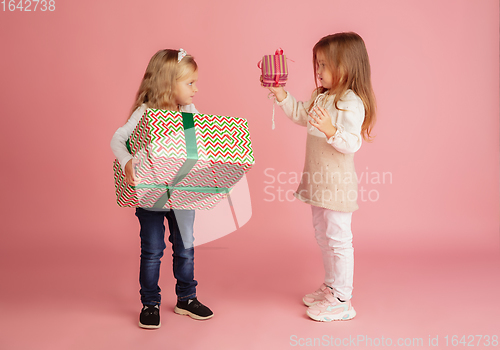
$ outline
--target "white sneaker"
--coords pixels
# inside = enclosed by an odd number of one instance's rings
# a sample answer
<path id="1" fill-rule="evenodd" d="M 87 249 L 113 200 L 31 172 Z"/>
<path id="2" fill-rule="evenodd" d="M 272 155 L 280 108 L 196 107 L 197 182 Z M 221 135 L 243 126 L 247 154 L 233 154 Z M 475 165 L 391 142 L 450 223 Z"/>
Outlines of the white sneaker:
<path id="1" fill-rule="evenodd" d="M 307 315 L 314 320 L 318 321 L 327 322 L 338 320 L 348 320 L 353 318 L 357 315 L 355 311 L 351 304 L 350 300 L 342 302 L 330 294 L 325 294 L 325 300 L 319 302 L 314 305 L 309 307 L 307 311 Z"/>
<path id="2" fill-rule="evenodd" d="M 303 301 L 306 306 L 311 306 L 316 304 L 324 300 L 325 300 L 325 294 L 332 294 L 331 290 L 327 285 L 323 283 L 319 288 L 319 289 L 312 293 L 308 294 L 303 297 Z"/>

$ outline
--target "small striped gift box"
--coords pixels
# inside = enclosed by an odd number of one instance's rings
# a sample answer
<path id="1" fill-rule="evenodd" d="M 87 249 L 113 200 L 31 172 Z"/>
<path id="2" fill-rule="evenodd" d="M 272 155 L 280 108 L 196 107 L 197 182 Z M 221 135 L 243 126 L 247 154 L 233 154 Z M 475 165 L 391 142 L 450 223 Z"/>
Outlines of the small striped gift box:
<path id="1" fill-rule="evenodd" d="M 266 87 L 270 87 L 285 86 L 288 76 L 288 70 L 286 57 L 283 53 L 283 49 L 278 49 L 274 55 L 265 55 L 259 63 L 259 67 L 262 70 L 261 81 L 262 86 Z"/>

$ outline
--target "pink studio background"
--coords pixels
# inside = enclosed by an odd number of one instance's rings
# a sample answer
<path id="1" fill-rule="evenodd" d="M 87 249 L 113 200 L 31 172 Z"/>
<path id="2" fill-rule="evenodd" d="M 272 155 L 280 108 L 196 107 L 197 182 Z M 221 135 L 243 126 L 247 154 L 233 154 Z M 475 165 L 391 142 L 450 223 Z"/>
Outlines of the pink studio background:
<path id="1" fill-rule="evenodd" d="M 159 348 L 218 349 L 293 349 L 292 335 L 305 339 L 326 335 L 407 338 L 438 336 L 443 349 L 446 335 L 499 334 L 499 138 L 499 1 L 388 1 L 251 1 L 109 1 L 57 2 L 55 12 L 0 11 L 0 77 L 2 169 L 0 177 L 3 182 L 0 235 L 0 349 L 133 349 L 146 345 Z M 135 325 L 139 310 L 138 287 L 139 226 L 132 210 L 116 206 L 111 167 L 113 156 L 108 144 L 114 131 L 125 122 L 148 59 L 159 49 L 181 47 L 194 56 L 199 64 L 199 92 L 194 101 L 201 113 L 237 116 L 248 119 L 257 164 L 248 174 L 253 212 L 251 220 L 237 232 L 197 248 L 197 275 L 200 299 L 214 309 L 217 317 L 207 322 L 198 322 L 169 313 L 175 301 L 168 252 L 164 259 L 162 274 L 162 328 L 152 333 L 141 330 Z M 353 218 L 356 258 L 354 304 L 359 316 L 346 323 L 320 324 L 307 320 L 299 299 L 322 283 L 320 256 L 313 237 L 308 205 L 287 199 L 296 185 L 288 180 L 303 169 L 305 130 L 288 121 L 279 109 L 276 114 L 276 130 L 271 130 L 272 103 L 259 83 L 258 60 L 280 47 L 291 60 L 288 88 L 298 99 L 308 99 L 313 88 L 311 49 L 322 36 L 340 31 L 355 31 L 364 38 L 371 58 L 372 78 L 379 107 L 375 143 L 364 143 L 355 160 L 365 197 Z"/>

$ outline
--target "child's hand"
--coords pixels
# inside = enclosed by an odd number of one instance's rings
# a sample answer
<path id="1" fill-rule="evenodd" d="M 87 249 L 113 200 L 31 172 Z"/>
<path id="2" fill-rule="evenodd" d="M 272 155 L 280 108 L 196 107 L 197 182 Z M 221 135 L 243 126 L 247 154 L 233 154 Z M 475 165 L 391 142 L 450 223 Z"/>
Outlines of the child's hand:
<path id="1" fill-rule="evenodd" d="M 276 98 L 277 102 L 281 102 L 282 101 L 287 97 L 287 93 L 284 89 L 284 88 L 280 86 L 278 87 L 268 87 L 272 94 L 273 93 Z"/>
<path id="2" fill-rule="evenodd" d="M 320 131 L 324 133 L 328 139 L 335 135 L 337 128 L 333 125 L 331 121 L 331 117 L 328 111 L 320 106 L 313 108 L 309 114 L 309 116 L 313 119 L 308 122 Z"/>
<path id="3" fill-rule="evenodd" d="M 132 186 L 136 186 L 137 185 L 141 182 L 140 178 L 136 176 L 135 169 L 135 165 L 137 164 L 137 160 L 133 159 L 132 159 L 127 162 L 127 163 L 125 167 L 125 179 L 128 184 Z"/>

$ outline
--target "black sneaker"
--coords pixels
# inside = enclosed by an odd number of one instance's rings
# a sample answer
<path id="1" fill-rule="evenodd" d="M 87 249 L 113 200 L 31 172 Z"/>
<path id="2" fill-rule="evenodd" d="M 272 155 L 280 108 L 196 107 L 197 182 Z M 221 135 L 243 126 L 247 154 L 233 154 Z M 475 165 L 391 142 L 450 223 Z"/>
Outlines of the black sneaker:
<path id="1" fill-rule="evenodd" d="M 184 301 L 178 301 L 176 306 L 174 312 L 181 315 L 187 315 L 194 319 L 200 320 L 204 320 L 213 317 L 213 312 L 207 307 L 198 301 L 196 297 L 195 299 L 191 299 Z"/>
<path id="2" fill-rule="evenodd" d="M 159 306 L 157 305 L 143 305 L 140 315 L 139 325 L 141 328 L 154 329 L 161 327 L 159 311 Z"/>

